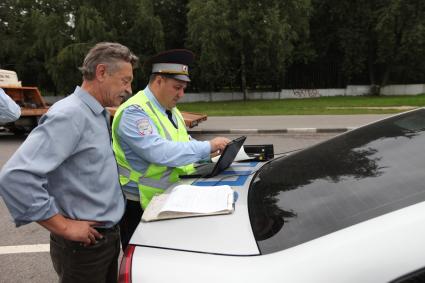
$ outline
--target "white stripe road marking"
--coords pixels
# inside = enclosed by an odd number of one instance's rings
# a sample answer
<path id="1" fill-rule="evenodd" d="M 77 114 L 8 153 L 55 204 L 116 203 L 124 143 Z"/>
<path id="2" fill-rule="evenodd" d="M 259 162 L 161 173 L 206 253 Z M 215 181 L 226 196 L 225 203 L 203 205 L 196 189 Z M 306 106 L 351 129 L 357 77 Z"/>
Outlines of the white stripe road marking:
<path id="1" fill-rule="evenodd" d="M 299 132 L 309 133 L 309 132 L 313 133 L 317 132 L 317 129 L 315 128 L 287 128 L 288 133 L 292 133 Z"/>
<path id="2" fill-rule="evenodd" d="M 0 246 L 0 255 L 7 254 L 26 253 L 45 252 L 49 252 L 50 248 L 50 244 L 35 244 L 33 245 L 29 245 L 9 246 Z"/>

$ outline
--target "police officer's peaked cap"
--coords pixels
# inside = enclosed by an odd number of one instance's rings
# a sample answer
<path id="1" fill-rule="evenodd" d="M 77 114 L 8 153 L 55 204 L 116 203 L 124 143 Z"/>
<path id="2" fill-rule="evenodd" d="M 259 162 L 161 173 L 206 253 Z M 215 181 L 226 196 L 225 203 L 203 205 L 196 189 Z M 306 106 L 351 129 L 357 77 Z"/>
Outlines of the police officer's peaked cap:
<path id="1" fill-rule="evenodd" d="M 194 54 L 190 50 L 182 49 L 175 49 L 162 52 L 154 56 L 147 60 L 145 64 L 150 68 L 151 66 L 151 74 L 163 74 L 178 80 L 190 82 L 189 74 L 189 70 L 188 66 L 193 62 L 194 58 Z"/>

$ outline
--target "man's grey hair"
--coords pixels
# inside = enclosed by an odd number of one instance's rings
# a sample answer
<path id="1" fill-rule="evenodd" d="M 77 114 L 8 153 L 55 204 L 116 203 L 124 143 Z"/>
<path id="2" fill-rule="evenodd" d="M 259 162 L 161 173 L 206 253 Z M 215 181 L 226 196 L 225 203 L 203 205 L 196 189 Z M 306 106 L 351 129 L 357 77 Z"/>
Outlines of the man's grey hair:
<path id="1" fill-rule="evenodd" d="M 125 46 L 118 43 L 106 42 L 102 42 L 97 44 L 92 48 L 89 51 L 84 60 L 83 65 L 79 68 L 82 73 L 85 80 L 93 80 L 95 77 L 96 69 L 97 65 L 101 64 L 105 64 L 107 67 L 107 72 L 110 74 L 114 73 L 117 70 L 119 63 L 123 61 L 131 64 L 134 69 L 137 65 L 138 61 L 138 57 L 131 52 L 130 49 Z"/>

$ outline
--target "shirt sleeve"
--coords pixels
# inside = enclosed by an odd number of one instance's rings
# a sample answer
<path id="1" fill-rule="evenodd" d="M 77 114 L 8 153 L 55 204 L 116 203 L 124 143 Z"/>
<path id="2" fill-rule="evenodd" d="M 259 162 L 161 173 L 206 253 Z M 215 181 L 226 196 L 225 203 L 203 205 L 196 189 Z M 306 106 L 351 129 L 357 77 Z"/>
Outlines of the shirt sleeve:
<path id="1" fill-rule="evenodd" d="M 177 167 L 186 165 L 208 158 L 210 153 L 210 143 L 207 141 L 202 141 L 192 140 L 185 142 L 170 141 L 159 135 L 158 130 L 153 122 L 145 112 L 140 107 L 130 106 L 123 112 L 118 129 L 118 134 L 120 138 L 120 142 L 126 143 L 136 155 L 150 163 L 171 167 Z"/>
<path id="2" fill-rule="evenodd" d="M 54 198 L 49 193 L 49 185 L 47 182 L 47 175 L 51 172 L 67 159 L 73 152 L 79 140 L 80 131 L 69 116 L 64 113 L 55 113 L 55 116 L 48 113 L 40 119 L 40 125 L 34 129 L 21 146 L 4 166 L 0 174 L 0 193 L 4 200 L 17 226 L 23 225 L 28 223 L 47 219 L 58 213 Z"/>
<path id="3" fill-rule="evenodd" d="M 21 109 L 20 108 L 13 100 L 13 99 L 6 94 L 3 89 L 0 89 L 0 123 L 5 123 L 12 122 L 16 120 L 20 117 L 21 113 Z"/>

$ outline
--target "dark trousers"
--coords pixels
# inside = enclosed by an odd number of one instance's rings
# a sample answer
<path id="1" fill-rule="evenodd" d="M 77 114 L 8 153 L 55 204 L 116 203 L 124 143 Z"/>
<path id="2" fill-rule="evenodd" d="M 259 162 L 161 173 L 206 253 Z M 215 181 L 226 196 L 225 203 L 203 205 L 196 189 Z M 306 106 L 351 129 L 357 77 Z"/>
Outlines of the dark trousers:
<path id="1" fill-rule="evenodd" d="M 140 222 L 143 211 L 140 202 L 136 201 L 127 200 L 125 212 L 119 224 L 120 226 L 121 241 L 123 252 L 125 250 L 133 234 L 137 227 Z"/>
<path id="2" fill-rule="evenodd" d="M 118 259 L 120 251 L 120 243 L 119 228 L 117 224 L 114 228 L 106 229 L 97 229 L 103 235 L 103 239 L 99 239 L 96 244 L 84 247 L 81 243 L 67 240 L 54 234 L 50 234 L 50 253 L 53 266 L 59 277 L 59 282 L 64 283 L 86 282 L 101 283 L 116 283 L 118 276 Z"/>

